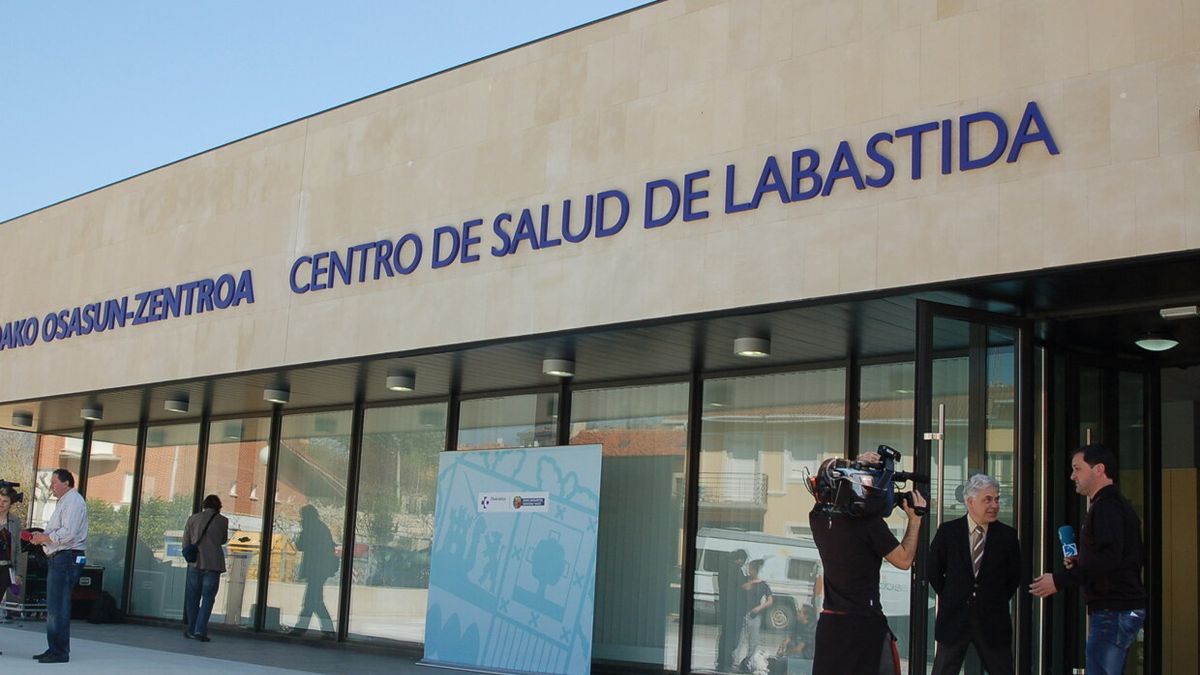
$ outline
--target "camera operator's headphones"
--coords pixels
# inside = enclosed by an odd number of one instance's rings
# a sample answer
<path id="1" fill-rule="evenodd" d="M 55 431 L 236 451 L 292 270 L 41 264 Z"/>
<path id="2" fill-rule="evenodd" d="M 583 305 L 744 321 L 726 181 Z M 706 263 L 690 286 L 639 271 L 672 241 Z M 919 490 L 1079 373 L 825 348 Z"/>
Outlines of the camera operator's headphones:
<path id="1" fill-rule="evenodd" d="M 841 458 L 831 458 L 823 461 L 815 474 L 808 476 L 806 484 L 817 503 L 818 507 L 830 512 L 841 513 L 855 518 L 881 516 L 891 508 L 890 492 L 891 480 L 889 474 L 886 481 L 880 481 L 880 472 L 864 470 L 856 466 L 854 462 Z"/>

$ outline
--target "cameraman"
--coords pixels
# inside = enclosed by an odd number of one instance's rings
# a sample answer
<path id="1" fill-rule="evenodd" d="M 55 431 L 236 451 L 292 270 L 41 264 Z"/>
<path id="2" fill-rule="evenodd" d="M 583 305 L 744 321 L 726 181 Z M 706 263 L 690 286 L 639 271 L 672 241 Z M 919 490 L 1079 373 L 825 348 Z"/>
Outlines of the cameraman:
<path id="1" fill-rule="evenodd" d="M 824 462 L 814 482 L 817 502 L 809 516 L 809 524 L 823 564 L 825 597 L 815 636 L 814 675 L 879 675 L 883 673 L 899 673 L 899 655 L 881 606 L 880 593 L 880 566 L 884 559 L 900 570 L 908 570 L 915 559 L 923 510 L 926 505 L 926 499 L 914 488 L 911 498 L 899 502 L 909 519 L 903 541 L 897 541 L 881 515 L 886 510 L 870 502 L 863 516 L 850 516 L 832 502 L 839 486 L 831 485 L 833 472 L 827 471 L 827 466 L 847 466 L 847 461 L 832 459 Z M 856 465 L 879 465 L 881 458 L 878 453 L 869 452 L 857 457 Z M 860 494 L 880 492 L 871 485 Z"/>

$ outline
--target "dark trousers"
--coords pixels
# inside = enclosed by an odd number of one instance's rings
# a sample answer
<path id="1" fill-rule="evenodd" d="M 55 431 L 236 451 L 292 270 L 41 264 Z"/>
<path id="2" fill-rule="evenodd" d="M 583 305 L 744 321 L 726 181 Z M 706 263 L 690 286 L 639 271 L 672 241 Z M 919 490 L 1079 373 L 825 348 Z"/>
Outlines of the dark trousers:
<path id="1" fill-rule="evenodd" d="M 332 633 L 334 629 L 331 617 L 325 604 L 323 597 L 324 579 L 319 580 L 313 579 L 307 581 L 301 609 L 295 628 L 302 630 L 306 630 L 311 622 L 311 618 L 315 615 L 319 621 L 320 629 L 326 633 Z"/>
<path id="2" fill-rule="evenodd" d="M 187 570 L 184 613 L 187 632 L 193 635 L 207 636 L 207 628 L 218 590 L 221 572 L 209 570 L 203 570 L 191 565 Z"/>
<path id="3" fill-rule="evenodd" d="M 72 593 L 81 575 L 82 565 L 76 562 L 77 555 L 65 553 L 51 557 L 48 561 L 47 590 L 47 622 L 46 626 L 48 649 L 51 654 L 64 658 L 69 658 L 70 648 L 69 642 L 72 607 Z"/>
<path id="4" fill-rule="evenodd" d="M 1014 669 L 1011 645 L 996 645 L 988 642 L 985 628 L 974 611 L 970 611 L 967 629 L 959 641 L 952 643 L 937 642 L 937 649 L 931 675 L 957 675 L 961 670 L 970 646 L 973 644 L 985 670 L 992 675 L 1013 675 Z"/>
<path id="5" fill-rule="evenodd" d="M 815 637 L 815 656 L 812 668 L 813 675 L 899 675 L 900 671 L 894 641 L 885 617 L 881 615 L 853 615 L 822 612 L 818 620 Z"/>
<path id="6" fill-rule="evenodd" d="M 742 617 L 731 611 L 726 615 L 721 616 L 720 634 L 718 643 L 717 670 L 727 672 L 731 670 L 733 655 L 740 641 L 743 622 Z"/>

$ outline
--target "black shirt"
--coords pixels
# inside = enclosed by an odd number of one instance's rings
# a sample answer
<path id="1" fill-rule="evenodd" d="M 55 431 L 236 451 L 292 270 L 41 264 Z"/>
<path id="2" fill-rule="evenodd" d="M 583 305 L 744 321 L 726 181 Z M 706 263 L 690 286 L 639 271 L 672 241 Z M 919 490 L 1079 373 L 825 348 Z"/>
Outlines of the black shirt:
<path id="1" fill-rule="evenodd" d="M 1100 610 L 1129 610 L 1145 608 L 1147 603 L 1146 592 L 1141 580 L 1142 546 L 1140 523 L 1132 506 L 1121 494 L 1115 485 L 1109 485 L 1097 492 L 1084 519 L 1079 540 L 1079 555 L 1073 569 L 1054 572 L 1055 585 L 1061 588 L 1065 585 L 1080 586 L 1089 611 Z"/>
<path id="2" fill-rule="evenodd" d="M 769 597 L 773 594 L 768 584 L 764 581 L 759 580 L 757 583 L 751 583 L 750 587 L 745 591 L 745 611 L 748 613 L 763 602 L 765 598 Z"/>
<path id="3" fill-rule="evenodd" d="M 855 518 L 814 509 L 809 516 L 809 524 L 824 567 L 824 609 L 840 613 L 883 615 L 880 598 L 880 568 L 884 557 L 898 547 L 899 543 L 882 518 Z"/>

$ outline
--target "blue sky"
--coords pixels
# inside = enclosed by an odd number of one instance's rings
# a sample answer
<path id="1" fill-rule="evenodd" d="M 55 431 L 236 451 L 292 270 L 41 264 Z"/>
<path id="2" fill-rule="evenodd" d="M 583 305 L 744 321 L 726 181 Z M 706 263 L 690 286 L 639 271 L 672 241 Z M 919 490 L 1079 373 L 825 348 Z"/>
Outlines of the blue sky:
<path id="1" fill-rule="evenodd" d="M 646 3 L 647 0 L 346 0 L 337 3 L 306 0 L 212 0 L 202 1 L 122 0 L 118 2 L 0 0 L 0 222 L 172 161 L 381 90 Z"/>

